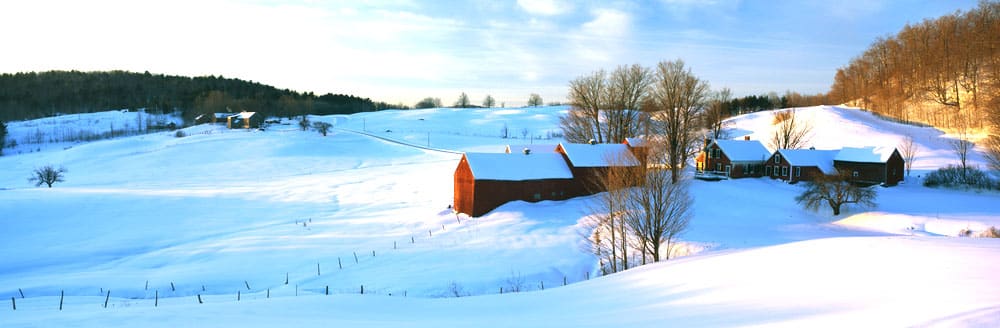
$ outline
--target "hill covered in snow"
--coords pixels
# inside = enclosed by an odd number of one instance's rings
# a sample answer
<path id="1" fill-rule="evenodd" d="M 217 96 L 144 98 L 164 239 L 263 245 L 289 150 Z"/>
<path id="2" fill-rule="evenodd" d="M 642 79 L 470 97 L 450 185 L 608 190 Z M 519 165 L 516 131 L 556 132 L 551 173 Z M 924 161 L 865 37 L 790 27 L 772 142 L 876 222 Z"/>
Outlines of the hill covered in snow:
<path id="1" fill-rule="evenodd" d="M 596 258 L 582 247 L 588 197 L 559 201 L 509 203 L 478 219 L 451 213 L 452 175 L 462 151 L 502 151 L 507 144 L 553 144 L 561 142 L 557 120 L 566 107 L 507 109 L 429 109 L 310 117 L 336 126 L 329 136 L 298 130 L 293 121 L 260 131 L 229 130 L 208 124 L 187 128 L 185 138 L 167 132 L 114 139 L 0 157 L 0 205 L 4 235 L 0 242 L 0 300 L 14 296 L 18 310 L 0 309 L 0 326 L 139 324 L 143 326 L 331 326 L 558 326 L 659 325 L 710 326 L 976 325 L 1000 323 L 1000 262 L 1000 239 L 954 237 L 962 230 L 1000 226 L 1000 196 L 995 192 L 923 188 L 917 176 L 953 162 L 946 134 L 934 129 L 887 122 L 859 110 L 821 106 L 796 110 L 814 126 L 812 144 L 818 149 L 895 145 L 909 134 L 920 146 L 913 175 L 898 187 L 880 188 L 876 208 L 849 208 L 839 217 L 804 210 L 793 201 L 803 187 L 764 178 L 692 183 L 695 217 L 683 238 L 693 255 L 598 278 Z M 771 132 L 771 113 L 755 113 L 731 119 L 733 134 L 764 140 Z M 49 163 L 68 168 L 67 180 L 51 189 L 34 187 L 26 180 L 32 168 Z M 58 310 L 61 293 L 65 295 L 64 310 Z"/>

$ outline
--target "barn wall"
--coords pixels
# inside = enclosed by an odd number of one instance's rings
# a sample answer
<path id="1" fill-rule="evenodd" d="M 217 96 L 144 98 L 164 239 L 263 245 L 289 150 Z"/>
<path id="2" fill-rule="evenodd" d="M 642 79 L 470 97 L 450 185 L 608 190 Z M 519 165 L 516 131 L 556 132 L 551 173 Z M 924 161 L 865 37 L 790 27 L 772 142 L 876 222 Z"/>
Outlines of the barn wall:
<path id="1" fill-rule="evenodd" d="M 475 192 L 475 181 L 467 161 L 464 155 L 459 163 L 454 175 L 454 210 L 461 213 L 471 214 L 474 210 Z"/>
<path id="2" fill-rule="evenodd" d="M 886 165 L 883 163 L 867 163 L 851 162 L 835 161 L 835 166 L 841 173 L 845 174 L 853 180 L 857 182 L 878 183 L 885 182 L 886 176 Z M 854 172 L 857 172 L 857 176 L 854 176 Z"/>
<path id="3" fill-rule="evenodd" d="M 481 216 L 508 202 L 518 200 L 530 202 L 535 202 L 545 200 L 562 200 L 577 196 L 570 192 L 574 184 L 572 179 L 544 179 L 542 180 L 512 181 L 488 180 L 476 180 L 474 184 L 474 192 L 477 196 L 473 199 L 471 209 L 467 211 L 459 211 L 474 217 Z"/>

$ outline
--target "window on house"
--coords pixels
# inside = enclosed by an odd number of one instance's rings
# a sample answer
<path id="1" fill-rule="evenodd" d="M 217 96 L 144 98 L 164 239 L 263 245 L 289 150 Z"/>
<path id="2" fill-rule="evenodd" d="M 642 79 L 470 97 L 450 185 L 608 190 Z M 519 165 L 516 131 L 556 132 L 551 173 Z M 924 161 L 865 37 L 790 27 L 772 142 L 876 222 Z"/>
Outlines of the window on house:
<path id="1" fill-rule="evenodd" d="M 800 177 L 801 175 L 801 167 L 795 167 L 795 175 L 796 177 Z"/>
<path id="2" fill-rule="evenodd" d="M 781 156 L 780 154 L 776 154 L 774 157 L 774 162 L 775 164 L 779 164 L 781 161 Z"/>
<path id="3" fill-rule="evenodd" d="M 535 193 L 534 195 L 534 199 L 536 200 L 540 200 L 541 198 L 541 194 L 539 193 Z"/>
<path id="4" fill-rule="evenodd" d="M 722 164 L 720 163 L 716 163 L 716 171 L 721 171 L 722 169 Z"/>
<path id="5" fill-rule="evenodd" d="M 852 175 L 853 177 L 857 177 L 859 176 L 859 172 L 857 171 L 853 171 Z"/>
<path id="6" fill-rule="evenodd" d="M 788 174 L 788 167 L 783 167 L 785 166 L 781 167 L 781 176 L 787 176 Z"/>

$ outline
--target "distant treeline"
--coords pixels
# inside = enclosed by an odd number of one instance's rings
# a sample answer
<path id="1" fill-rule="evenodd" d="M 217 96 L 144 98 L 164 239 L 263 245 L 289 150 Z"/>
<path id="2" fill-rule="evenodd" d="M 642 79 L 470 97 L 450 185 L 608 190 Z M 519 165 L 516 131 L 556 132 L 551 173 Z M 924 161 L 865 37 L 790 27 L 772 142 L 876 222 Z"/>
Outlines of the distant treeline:
<path id="1" fill-rule="evenodd" d="M 760 111 L 794 107 L 802 107 L 828 104 L 828 99 L 825 94 L 807 95 L 802 95 L 796 92 L 787 91 L 784 95 L 779 96 L 776 92 L 771 92 L 767 94 L 746 96 L 729 100 L 724 108 L 728 109 L 728 115 L 723 116 L 731 116 Z"/>
<path id="2" fill-rule="evenodd" d="M 304 114 L 326 115 L 365 112 L 393 108 L 406 108 L 401 105 L 392 105 L 354 96 L 328 93 L 320 96 L 272 87 L 255 82 L 214 76 L 188 77 L 120 71 L 100 72 L 51 71 L 0 75 L 0 121 L 26 120 L 63 114 L 87 113 L 117 109 L 134 109 L 143 108 L 152 113 L 168 113 L 179 112 L 189 122 L 202 113 L 253 111 L 269 116 L 291 117 Z"/>
<path id="3" fill-rule="evenodd" d="M 837 72 L 830 93 L 831 101 L 851 103 L 904 121 L 917 121 L 945 127 L 982 127 L 989 113 L 1000 108 L 1000 17 L 1000 1 L 980 1 L 978 7 L 967 12 L 960 12 L 907 25 L 895 35 L 877 39 L 867 50 Z"/>

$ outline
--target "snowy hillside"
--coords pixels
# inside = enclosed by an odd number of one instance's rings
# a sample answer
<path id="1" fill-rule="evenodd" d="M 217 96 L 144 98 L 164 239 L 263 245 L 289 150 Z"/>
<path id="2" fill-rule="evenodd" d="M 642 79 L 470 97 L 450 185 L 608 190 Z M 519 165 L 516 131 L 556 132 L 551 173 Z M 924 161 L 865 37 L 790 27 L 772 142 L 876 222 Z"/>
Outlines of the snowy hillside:
<path id="1" fill-rule="evenodd" d="M 229 130 L 208 124 L 185 129 L 186 138 L 164 133 L 127 137 L 0 157 L 0 227 L 0 302 L 13 296 L 18 309 L 0 307 L 0 326 L 102 326 L 126 323 L 144 326 L 400 326 L 607 326 L 612 325 L 661 326 L 667 322 L 685 326 L 777 325 L 790 326 L 875 326 L 1000 324 L 1000 262 L 1000 239 L 956 238 L 961 230 L 1000 226 L 1000 193 L 927 189 L 914 177 L 899 187 L 880 188 L 877 208 L 847 208 L 841 216 L 803 210 L 793 200 L 803 187 L 764 178 L 692 183 L 695 217 L 683 238 L 695 255 L 598 278 L 596 258 L 586 252 L 580 236 L 589 198 L 533 203 L 513 202 L 477 219 L 451 214 L 453 174 L 462 150 L 502 152 L 506 144 L 558 144 L 558 118 L 565 106 L 516 109 L 439 109 L 380 112 L 310 118 L 335 124 L 334 133 L 324 137 L 313 131 L 298 131 L 294 121 L 259 131 Z M 812 142 L 819 149 L 897 144 L 908 134 L 923 148 L 914 166 L 915 176 L 952 162 L 946 138 L 941 131 L 886 122 L 859 110 L 812 106 L 798 111 L 815 125 Z M 762 140 L 770 133 L 771 113 L 756 113 L 732 119 L 734 130 Z M 47 163 L 67 167 L 66 181 L 51 188 L 36 188 L 26 180 L 32 169 Z M 60 292 L 65 293 L 64 311 L 58 311 Z M 108 308 L 102 306 L 110 289 Z"/>

